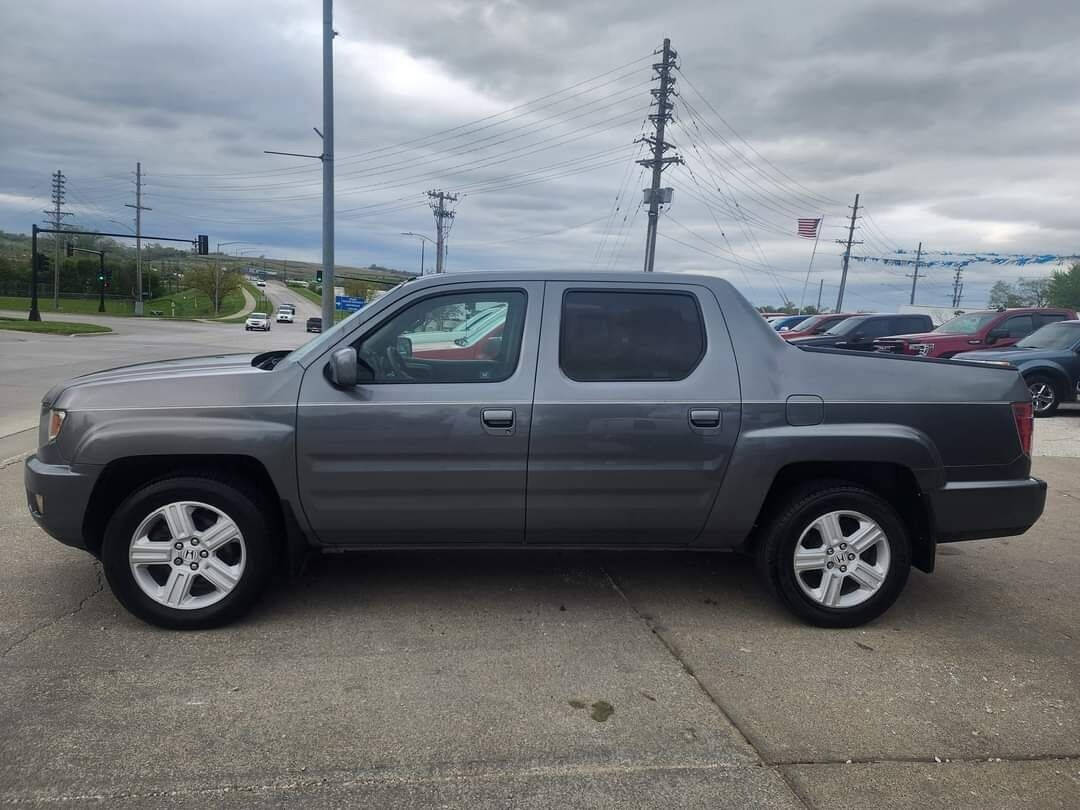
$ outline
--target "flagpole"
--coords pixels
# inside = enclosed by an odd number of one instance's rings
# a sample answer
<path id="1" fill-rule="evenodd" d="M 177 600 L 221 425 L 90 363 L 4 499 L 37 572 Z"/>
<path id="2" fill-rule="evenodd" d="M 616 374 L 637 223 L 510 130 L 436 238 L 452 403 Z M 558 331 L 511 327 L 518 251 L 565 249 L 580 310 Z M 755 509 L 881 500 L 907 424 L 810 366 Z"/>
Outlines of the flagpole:
<path id="1" fill-rule="evenodd" d="M 806 291 L 820 235 L 821 230 L 823 229 L 824 215 L 822 215 L 819 220 L 816 231 L 815 240 L 802 292 L 798 314 L 801 314 L 804 306 Z"/>

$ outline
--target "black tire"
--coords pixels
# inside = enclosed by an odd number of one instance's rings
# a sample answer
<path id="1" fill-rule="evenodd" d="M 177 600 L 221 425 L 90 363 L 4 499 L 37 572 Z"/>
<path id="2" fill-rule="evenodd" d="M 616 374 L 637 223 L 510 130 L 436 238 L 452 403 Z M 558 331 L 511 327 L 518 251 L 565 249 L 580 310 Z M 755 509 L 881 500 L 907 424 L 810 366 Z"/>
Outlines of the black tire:
<path id="1" fill-rule="evenodd" d="M 795 615 L 816 626 L 832 628 L 855 627 L 866 623 L 879 616 L 895 602 L 906 584 L 911 564 L 911 543 L 906 526 L 896 511 L 887 501 L 870 491 L 856 485 L 840 481 L 816 481 L 800 486 L 770 507 L 775 515 L 764 527 L 756 548 L 758 570 L 768 587 Z M 863 603 L 850 607 L 827 607 L 811 599 L 798 584 L 794 567 L 795 548 L 803 531 L 817 518 L 829 512 L 841 510 L 860 512 L 875 521 L 884 532 L 888 541 L 891 559 L 888 571 L 878 590 Z"/>
<path id="2" fill-rule="evenodd" d="M 1035 417 L 1046 417 L 1054 415 L 1058 410 L 1062 397 L 1062 393 L 1059 389 L 1059 383 L 1048 375 L 1042 374 L 1033 374 L 1023 380 L 1028 387 L 1033 399 L 1033 412 Z M 1047 393 L 1052 396 L 1052 401 L 1040 410 L 1036 397 L 1037 386 L 1039 391 Z"/>
<path id="3" fill-rule="evenodd" d="M 134 615 L 151 624 L 170 629 L 195 630 L 219 626 L 234 620 L 249 610 L 261 594 L 273 569 L 276 544 L 273 532 L 276 528 L 269 505 L 244 483 L 194 475 L 155 480 L 133 493 L 117 508 L 106 526 L 101 555 L 105 576 L 115 596 Z M 234 588 L 221 600 L 209 606 L 190 610 L 169 607 L 156 602 L 142 590 L 136 581 L 128 561 L 129 544 L 141 522 L 156 509 L 177 501 L 198 501 L 219 509 L 233 520 L 243 536 L 246 558 L 241 576 Z"/>

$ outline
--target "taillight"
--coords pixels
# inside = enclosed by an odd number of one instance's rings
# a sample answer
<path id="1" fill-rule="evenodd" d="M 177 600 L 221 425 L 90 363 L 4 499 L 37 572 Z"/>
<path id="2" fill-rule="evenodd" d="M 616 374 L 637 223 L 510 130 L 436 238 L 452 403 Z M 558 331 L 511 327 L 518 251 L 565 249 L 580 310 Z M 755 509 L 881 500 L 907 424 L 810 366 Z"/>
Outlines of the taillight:
<path id="1" fill-rule="evenodd" d="M 1032 449 L 1034 414 L 1033 416 L 1033 404 L 1029 401 L 1012 403 L 1014 419 L 1022 451 L 1026 455 L 1030 456 Z"/>

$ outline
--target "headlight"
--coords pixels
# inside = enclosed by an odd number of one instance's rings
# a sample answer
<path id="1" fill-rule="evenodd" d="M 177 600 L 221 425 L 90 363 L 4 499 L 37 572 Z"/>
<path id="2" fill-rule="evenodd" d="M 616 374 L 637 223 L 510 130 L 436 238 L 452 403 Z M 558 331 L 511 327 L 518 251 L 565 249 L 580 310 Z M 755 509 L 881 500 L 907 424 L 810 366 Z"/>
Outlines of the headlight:
<path id="1" fill-rule="evenodd" d="M 50 409 L 48 420 L 48 431 L 47 438 L 49 442 L 54 441 L 58 435 L 66 418 L 66 411 L 57 409 Z"/>

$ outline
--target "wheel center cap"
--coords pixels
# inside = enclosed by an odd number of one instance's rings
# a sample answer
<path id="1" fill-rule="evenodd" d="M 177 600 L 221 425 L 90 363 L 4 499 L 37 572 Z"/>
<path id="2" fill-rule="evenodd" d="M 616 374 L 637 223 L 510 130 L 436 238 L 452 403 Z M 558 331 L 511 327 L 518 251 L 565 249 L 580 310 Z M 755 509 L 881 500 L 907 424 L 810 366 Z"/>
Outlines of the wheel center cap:
<path id="1" fill-rule="evenodd" d="M 190 562 L 199 560 L 199 549 L 188 546 L 182 551 L 182 555 L 185 560 Z"/>

